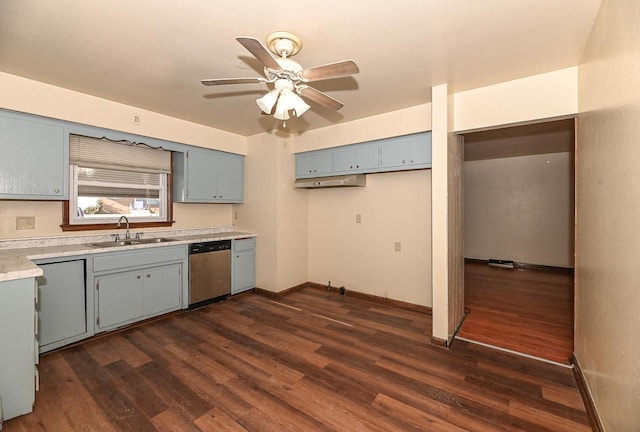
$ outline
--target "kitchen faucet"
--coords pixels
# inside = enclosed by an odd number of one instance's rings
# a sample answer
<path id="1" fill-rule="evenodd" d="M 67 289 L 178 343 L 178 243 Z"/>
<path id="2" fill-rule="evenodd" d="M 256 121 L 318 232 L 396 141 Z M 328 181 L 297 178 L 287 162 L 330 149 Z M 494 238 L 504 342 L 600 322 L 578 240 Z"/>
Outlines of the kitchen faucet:
<path id="1" fill-rule="evenodd" d="M 129 221 L 127 217 L 123 215 L 123 216 L 120 217 L 118 221 L 117 226 L 119 228 L 121 227 L 121 223 L 122 219 L 124 219 L 126 223 L 125 240 L 129 240 L 130 238 L 129 225 Z"/>

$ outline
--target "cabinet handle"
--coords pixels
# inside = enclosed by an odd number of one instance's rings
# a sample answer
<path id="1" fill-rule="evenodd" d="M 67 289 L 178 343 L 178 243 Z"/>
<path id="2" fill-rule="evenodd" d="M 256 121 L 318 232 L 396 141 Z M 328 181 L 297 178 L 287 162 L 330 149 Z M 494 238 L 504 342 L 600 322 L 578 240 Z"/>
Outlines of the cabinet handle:
<path id="1" fill-rule="evenodd" d="M 412 160 L 410 160 L 410 163 L 414 163 L 414 161 Z"/>
<path id="2" fill-rule="evenodd" d="M 56 193 L 59 193 L 60 190 L 57 188 L 53 191 Z"/>
<path id="3" fill-rule="evenodd" d="M 359 165 L 356 165 L 356 168 L 359 168 Z"/>
<path id="4" fill-rule="evenodd" d="M 150 276 L 150 274 L 146 274 L 146 277 L 149 278 Z"/>
<path id="5" fill-rule="evenodd" d="M 406 160 L 403 160 L 402 163 L 405 164 L 406 162 Z"/>
<path id="6" fill-rule="evenodd" d="M 137 275 L 136 278 L 139 279 L 141 278 L 141 275 Z"/>

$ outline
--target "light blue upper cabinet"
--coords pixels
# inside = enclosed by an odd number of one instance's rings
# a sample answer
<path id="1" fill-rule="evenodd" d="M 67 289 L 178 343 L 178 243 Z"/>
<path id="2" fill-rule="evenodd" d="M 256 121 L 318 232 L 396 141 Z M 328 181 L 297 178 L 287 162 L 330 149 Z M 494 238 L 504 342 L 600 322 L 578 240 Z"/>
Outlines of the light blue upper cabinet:
<path id="1" fill-rule="evenodd" d="M 243 201 L 244 183 L 244 156 L 200 148 L 191 148 L 185 152 L 174 153 L 174 202 L 213 203 L 238 203 Z"/>
<path id="2" fill-rule="evenodd" d="M 69 198 L 68 184 L 69 180 L 69 157 L 64 125 L 38 117 L 0 111 L 0 152 L 2 156 L 0 160 L 0 199 L 51 200 L 64 200 Z"/>
<path id="3" fill-rule="evenodd" d="M 333 171 L 333 153 L 323 150 L 318 151 L 314 151 L 296 154 L 296 178 L 314 177 L 326 175 L 330 175 Z"/>
<path id="4" fill-rule="evenodd" d="M 381 141 L 381 167 L 387 170 L 399 170 L 431 167 L 431 132 L 409 135 L 401 137 L 393 138 Z"/>
<path id="5" fill-rule="evenodd" d="M 348 174 L 371 173 L 431 168 L 431 132 L 425 132 L 336 147 L 321 150 L 299 153 L 295 154 L 296 170 L 296 178 L 309 178 Z"/>
<path id="6" fill-rule="evenodd" d="M 342 174 L 354 172 L 371 172 L 368 170 L 377 170 L 379 167 L 379 145 L 375 144 L 360 144 L 347 146 L 343 149 L 334 151 L 334 174 Z"/>
<path id="7" fill-rule="evenodd" d="M 244 189 L 244 157 L 237 155 L 220 153 L 217 158 L 217 168 L 218 199 L 225 201 L 236 202 L 242 202 Z"/>

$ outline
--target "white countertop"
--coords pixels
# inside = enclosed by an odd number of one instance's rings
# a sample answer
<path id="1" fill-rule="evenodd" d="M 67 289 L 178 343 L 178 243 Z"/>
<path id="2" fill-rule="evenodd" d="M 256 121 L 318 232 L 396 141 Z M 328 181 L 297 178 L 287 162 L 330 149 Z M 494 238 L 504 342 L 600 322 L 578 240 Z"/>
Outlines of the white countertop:
<path id="1" fill-rule="evenodd" d="M 142 238 L 170 238 L 174 241 L 158 243 L 144 243 L 124 246 L 102 247 L 91 246 L 91 243 L 114 241 L 109 235 L 47 238 L 24 240 L 0 241 L 0 281 L 6 281 L 40 276 L 44 273 L 32 260 L 87 255 L 119 251 L 174 246 L 206 241 L 228 240 L 255 237 L 255 233 L 239 232 L 227 229 L 212 228 L 212 229 L 153 232 L 143 234 Z"/>

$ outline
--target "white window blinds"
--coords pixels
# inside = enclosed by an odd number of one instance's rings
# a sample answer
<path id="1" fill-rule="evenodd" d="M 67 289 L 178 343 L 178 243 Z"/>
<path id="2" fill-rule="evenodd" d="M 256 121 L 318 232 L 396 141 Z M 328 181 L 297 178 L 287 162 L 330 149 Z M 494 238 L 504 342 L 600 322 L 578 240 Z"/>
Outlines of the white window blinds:
<path id="1" fill-rule="evenodd" d="M 96 138 L 70 134 L 70 163 L 81 167 L 100 168 L 131 172 L 160 173 L 171 174 L 171 152 L 165 150 L 127 141 L 112 141 L 105 138 Z"/>

